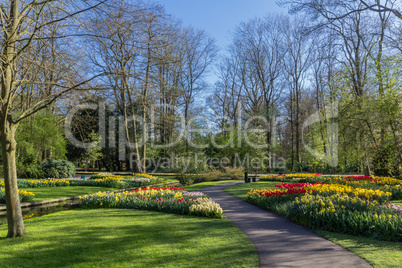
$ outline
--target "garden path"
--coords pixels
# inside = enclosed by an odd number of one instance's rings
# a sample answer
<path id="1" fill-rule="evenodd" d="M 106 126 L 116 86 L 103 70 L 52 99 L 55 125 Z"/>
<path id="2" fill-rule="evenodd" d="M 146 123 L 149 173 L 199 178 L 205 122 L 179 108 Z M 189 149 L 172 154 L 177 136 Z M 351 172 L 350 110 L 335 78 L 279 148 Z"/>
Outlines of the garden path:
<path id="1" fill-rule="evenodd" d="M 242 182 L 233 182 L 235 183 L 222 184 L 205 188 L 201 190 L 210 196 L 215 202 L 219 203 L 224 211 L 224 215 L 229 219 L 251 239 L 257 250 L 259 257 L 260 267 L 343 267 L 373 267 L 361 258 L 347 250 L 319 236 L 300 226 L 290 222 L 283 218 L 273 213 L 264 210 L 256 206 L 241 200 L 226 193 L 223 189 L 227 187 Z"/>

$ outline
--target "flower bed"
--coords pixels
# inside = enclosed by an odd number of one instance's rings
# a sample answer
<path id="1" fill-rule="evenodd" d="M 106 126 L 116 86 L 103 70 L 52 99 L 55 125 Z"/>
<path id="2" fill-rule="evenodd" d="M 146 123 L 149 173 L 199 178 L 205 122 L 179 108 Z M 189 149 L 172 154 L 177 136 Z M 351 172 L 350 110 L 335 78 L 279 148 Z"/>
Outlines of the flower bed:
<path id="1" fill-rule="evenodd" d="M 105 187 L 122 188 L 126 188 L 144 186 L 163 182 L 164 181 L 154 176 L 141 177 L 136 175 L 134 176 L 123 176 L 107 174 L 101 174 L 99 175 L 93 175 L 90 180 L 82 180 L 71 182 L 72 186 L 96 186 Z"/>
<path id="2" fill-rule="evenodd" d="M 109 175 L 97 175 L 91 176 L 91 180 L 75 180 L 53 179 L 32 180 L 22 179 L 17 179 L 18 187 L 21 188 L 28 188 L 51 187 L 74 186 L 92 186 L 99 187 L 122 188 L 126 188 L 144 186 L 164 182 L 157 177 L 151 176 L 146 177 L 130 176 L 122 176 L 107 174 Z M 4 185 L 4 180 L 0 180 L 0 187 Z"/>
<path id="3" fill-rule="evenodd" d="M 290 218 L 309 227 L 331 231 L 364 236 L 371 236 L 375 238 L 393 241 L 402 241 L 402 223 L 401 206 L 392 205 L 388 202 L 392 197 L 392 192 L 383 190 L 386 188 L 391 189 L 400 188 L 395 185 L 387 185 L 380 189 L 361 188 L 343 184 L 301 183 L 287 184 L 289 183 L 283 183 L 275 186 L 280 189 L 272 189 L 250 190 L 247 196 L 248 201 L 256 204 Z M 392 184 L 393 180 L 381 180 L 382 183 L 385 182 Z M 376 185 L 379 180 L 372 182 Z"/>
<path id="4" fill-rule="evenodd" d="M 80 203 L 82 208 L 129 208 L 149 210 L 159 211 L 184 215 L 192 215 L 216 218 L 222 218 L 223 212 L 219 205 L 204 195 L 199 193 L 195 196 L 187 192 L 182 188 L 171 186 L 173 187 L 141 188 L 136 190 L 119 193 L 102 193 L 80 196 L 81 201 Z"/>
<path id="5" fill-rule="evenodd" d="M 306 186 L 306 189 L 309 194 L 311 194 L 314 192 L 325 196 L 337 194 L 344 194 L 353 197 L 358 197 L 362 199 L 367 199 L 371 201 L 375 200 L 384 203 L 385 201 L 389 201 L 392 194 L 391 192 L 385 192 L 381 190 L 377 190 L 360 188 L 356 188 L 349 186 L 345 185 L 333 184 L 318 184 L 316 185 L 310 185 Z"/>
<path id="6" fill-rule="evenodd" d="M 20 188 L 31 188 L 50 187 L 55 187 L 68 186 L 70 185 L 70 181 L 66 180 L 55 180 L 49 179 L 51 180 L 19 180 L 17 181 L 19 189 Z"/>
<path id="7" fill-rule="evenodd" d="M 32 201 L 35 195 L 31 192 L 30 192 L 23 190 L 18 190 L 19 194 L 20 202 L 25 202 Z M 5 189 L 4 188 L 0 188 L 0 203 L 6 203 L 5 193 Z"/>
<path id="8" fill-rule="evenodd" d="M 335 177 L 335 181 L 333 181 L 340 184 L 361 185 L 373 184 L 388 185 L 398 185 L 402 183 L 402 180 L 396 178 L 388 177 L 365 176 L 364 176 L 338 176 L 340 177 Z"/>
<path id="9" fill-rule="evenodd" d="M 134 178 L 142 178 L 155 179 L 159 179 L 157 178 L 159 177 L 148 174 L 138 173 L 134 173 L 132 174 L 136 177 Z"/>
<path id="10" fill-rule="evenodd" d="M 259 180 L 264 181 L 272 181 L 291 182 L 295 181 L 302 182 L 325 182 L 332 181 L 332 179 L 328 177 L 323 177 L 321 173 L 294 173 L 292 174 L 271 175 L 263 175 L 265 174 L 258 175 Z"/>

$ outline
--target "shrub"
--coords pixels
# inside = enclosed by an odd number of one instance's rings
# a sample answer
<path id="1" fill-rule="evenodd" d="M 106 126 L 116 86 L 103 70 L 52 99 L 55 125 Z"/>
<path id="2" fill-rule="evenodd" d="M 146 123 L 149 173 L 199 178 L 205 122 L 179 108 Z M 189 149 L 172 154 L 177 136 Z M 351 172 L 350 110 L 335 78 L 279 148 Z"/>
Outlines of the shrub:
<path id="1" fill-rule="evenodd" d="M 75 168 L 74 164 L 68 161 L 64 160 L 58 160 L 48 159 L 42 166 L 42 170 L 46 173 L 46 177 L 53 178 L 64 178 L 73 177 L 75 174 Z"/>
<path id="2" fill-rule="evenodd" d="M 98 179 L 102 179 L 104 177 L 101 175 L 92 175 L 90 178 L 90 180 Z"/>
<path id="3" fill-rule="evenodd" d="M 217 181 L 225 174 L 222 171 L 218 170 L 212 170 L 202 175 L 202 178 L 206 180 L 204 181 Z"/>
<path id="4" fill-rule="evenodd" d="M 244 175 L 244 168 L 240 167 L 238 168 L 234 168 L 228 167 L 230 168 L 226 168 L 224 172 L 226 173 L 224 174 L 234 180 L 236 180 L 243 177 Z"/>
<path id="5" fill-rule="evenodd" d="M 41 179 L 46 177 L 46 175 L 41 166 L 36 164 L 18 164 L 17 167 L 17 176 L 20 178 L 26 178 Z"/>
<path id="6" fill-rule="evenodd" d="M 124 188 L 124 186 L 121 181 L 112 180 L 104 179 L 97 179 L 95 180 L 74 180 L 70 181 L 70 185 L 73 186 L 89 186 L 100 187 L 119 188 Z"/>
<path id="7" fill-rule="evenodd" d="M 184 186 L 188 186 L 194 183 L 195 181 L 195 180 L 194 176 L 186 174 L 181 174 L 174 179 L 177 179 L 180 183 L 180 184 Z"/>

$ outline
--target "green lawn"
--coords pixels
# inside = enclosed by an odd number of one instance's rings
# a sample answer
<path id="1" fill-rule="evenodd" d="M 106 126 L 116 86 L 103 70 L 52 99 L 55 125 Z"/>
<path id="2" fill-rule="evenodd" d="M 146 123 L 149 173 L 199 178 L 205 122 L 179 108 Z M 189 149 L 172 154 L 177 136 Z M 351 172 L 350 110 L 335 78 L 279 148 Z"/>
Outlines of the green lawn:
<path id="1" fill-rule="evenodd" d="M 0 226 L 0 251 L 1 267 L 173 267 L 258 267 L 258 257 L 255 248 L 249 239 L 237 228 L 229 220 L 192 217 L 137 210 L 111 209 L 99 209 L 95 210 L 77 210 L 65 211 L 25 220 L 28 236 L 14 239 L 6 239 L 6 225 Z"/>
<path id="2" fill-rule="evenodd" d="M 33 201 L 38 201 L 57 198 L 73 196 L 99 192 L 100 191 L 107 191 L 116 190 L 117 188 L 98 187 L 86 186 L 68 186 L 64 187 L 52 187 L 30 188 L 24 188 L 24 190 L 35 193 L 35 197 Z"/>
<path id="3" fill-rule="evenodd" d="M 402 243 L 382 241 L 366 237 L 360 237 L 343 234 L 329 232 L 325 231 L 317 230 L 316 233 L 337 244 L 349 250 L 362 258 L 366 259 L 369 263 L 375 267 L 402 267 Z M 245 200 L 247 192 L 251 189 L 275 188 L 275 184 L 280 184 L 280 182 L 259 182 L 255 183 L 251 183 L 239 184 L 225 188 L 224 190 L 228 193 L 238 198 Z M 396 201 L 392 201 L 392 203 L 402 205 L 402 200 L 398 200 Z"/>
<path id="4" fill-rule="evenodd" d="M 343 234 L 329 232 L 325 231 L 317 230 L 316 233 L 337 244 L 345 248 L 364 259 L 366 259 L 369 263 L 375 267 L 402 267 L 402 243 L 394 242 L 381 241 L 370 238 L 364 237 L 359 237 Z"/>
<path id="5" fill-rule="evenodd" d="M 211 186 L 225 183 L 234 182 L 234 180 L 222 180 L 218 181 L 206 182 L 198 183 L 188 186 L 179 186 L 185 189 L 187 191 L 198 191 L 204 188 Z"/>
<path id="6" fill-rule="evenodd" d="M 171 182 L 177 182 L 178 184 L 178 180 L 173 177 L 158 177 L 161 179 L 166 182 L 170 183 Z"/>
<path id="7" fill-rule="evenodd" d="M 227 193 L 232 195 L 245 201 L 247 194 L 251 188 L 252 189 L 275 188 L 276 183 L 277 184 L 281 184 L 281 182 L 274 182 L 261 181 L 257 182 L 249 183 L 244 183 L 231 186 L 228 187 L 224 189 Z"/>
<path id="8" fill-rule="evenodd" d="M 393 203 L 393 204 L 402 206 L 402 200 L 392 200 L 391 203 Z"/>

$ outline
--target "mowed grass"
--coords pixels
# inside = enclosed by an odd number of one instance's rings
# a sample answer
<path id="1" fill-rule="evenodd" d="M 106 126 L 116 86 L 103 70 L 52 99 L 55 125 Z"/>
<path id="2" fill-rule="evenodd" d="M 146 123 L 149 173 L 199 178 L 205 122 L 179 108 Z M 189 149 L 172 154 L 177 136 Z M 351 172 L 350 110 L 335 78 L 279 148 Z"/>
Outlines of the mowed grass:
<path id="1" fill-rule="evenodd" d="M 100 187 L 84 186 L 68 186 L 64 187 L 51 187 L 29 188 L 22 189 L 34 193 L 35 197 L 33 201 L 38 201 L 57 198 L 73 196 L 81 195 L 91 193 L 96 193 L 100 191 L 107 191 L 116 190 L 117 188 Z"/>
<path id="2" fill-rule="evenodd" d="M 111 209 L 98 209 L 96 210 L 77 210 L 65 211 L 27 220 L 25 222 L 28 235 L 24 237 L 12 239 L 5 239 L 7 226 L 0 226 L 0 267 L 173 267 L 258 267 L 258 257 L 255 247 L 245 235 L 228 220 L 203 218 L 137 210 Z"/>
<path id="3" fill-rule="evenodd" d="M 402 267 L 402 243 L 398 242 L 379 241 L 371 238 L 363 237 L 358 237 L 349 235 L 317 230 L 316 233 L 337 244 L 347 249 L 353 253 L 368 261 L 372 265 L 375 267 Z"/>
<path id="4" fill-rule="evenodd" d="M 178 186 L 183 188 L 187 191 L 198 191 L 204 188 L 211 186 L 222 184 L 226 183 L 235 182 L 235 180 L 219 180 L 221 181 L 216 181 L 206 182 L 198 183 L 188 186 Z"/>
<path id="5" fill-rule="evenodd" d="M 257 181 L 259 182 L 245 183 L 238 184 L 231 186 L 230 186 L 224 189 L 224 191 L 231 195 L 232 195 L 243 200 L 246 200 L 247 194 L 250 190 L 251 189 L 256 189 L 275 188 L 276 183 L 277 184 L 281 184 L 281 182 L 277 182 Z"/>
<path id="6" fill-rule="evenodd" d="M 391 203 L 393 203 L 393 204 L 402 206 L 402 200 L 392 200 Z"/>
<path id="7" fill-rule="evenodd" d="M 402 243 L 398 242 L 394 242 L 382 241 L 367 237 L 361 237 L 337 233 L 330 232 L 319 230 L 315 230 L 314 232 L 339 245 L 347 249 L 357 255 L 366 260 L 375 267 L 402 267 Z M 255 183 L 247 183 L 230 186 L 224 189 L 228 193 L 238 198 L 245 200 L 248 191 L 251 189 L 276 188 L 275 185 L 281 182 L 257 182 Z M 402 205 L 402 200 L 395 200 L 391 203 Z"/>

